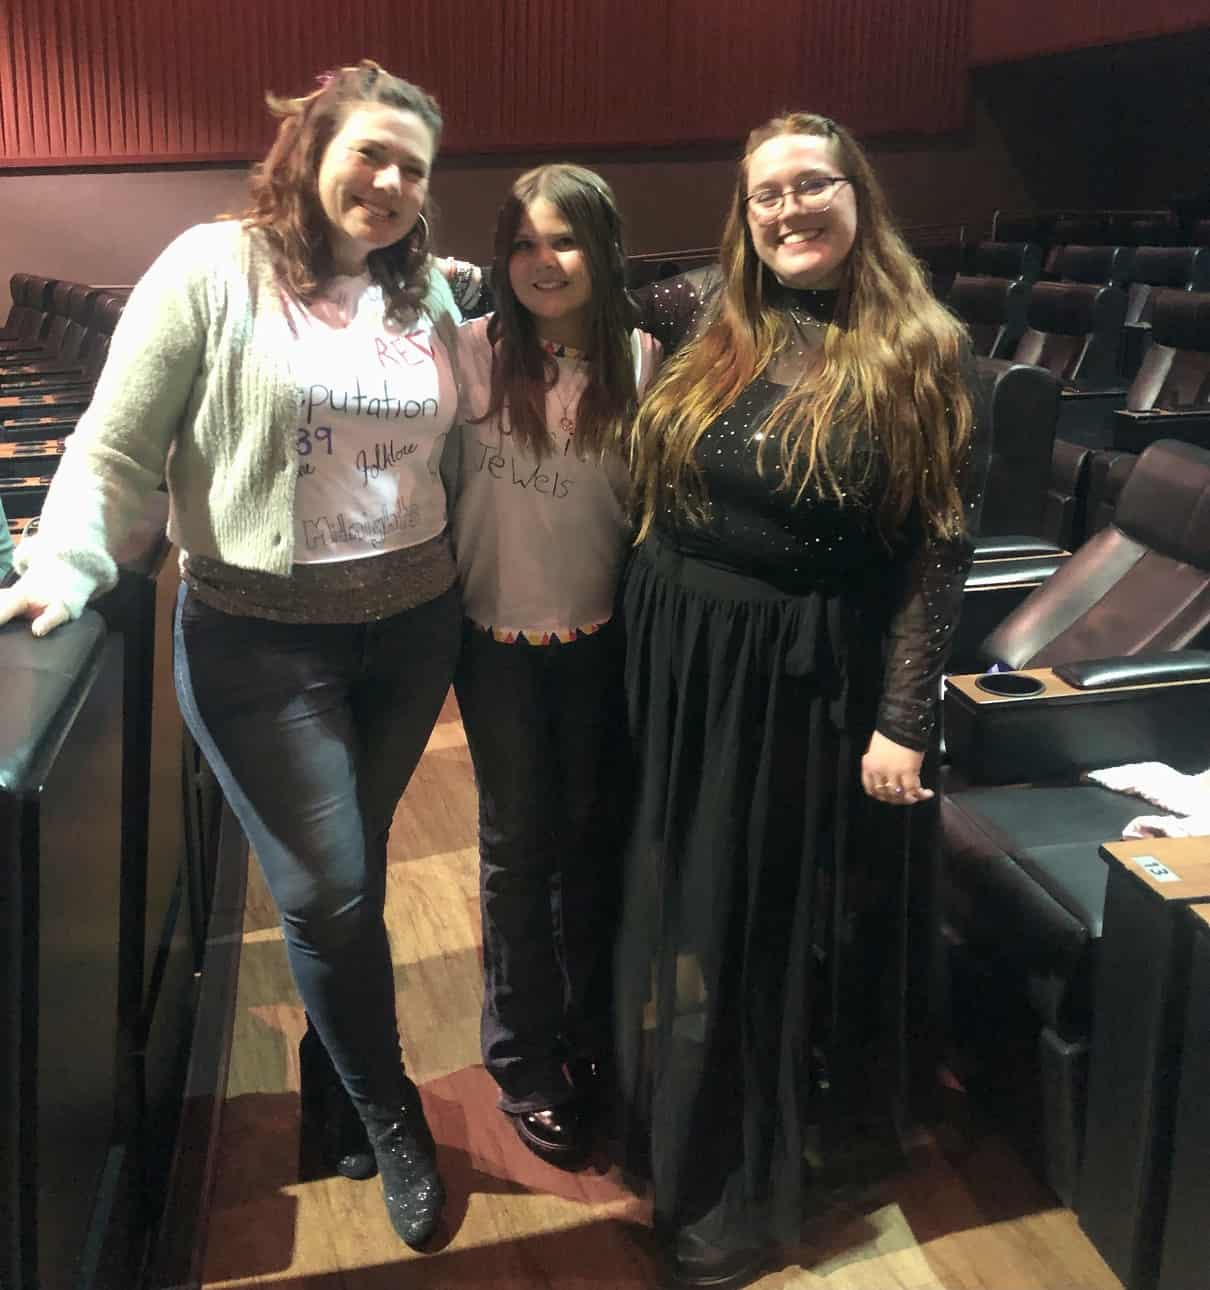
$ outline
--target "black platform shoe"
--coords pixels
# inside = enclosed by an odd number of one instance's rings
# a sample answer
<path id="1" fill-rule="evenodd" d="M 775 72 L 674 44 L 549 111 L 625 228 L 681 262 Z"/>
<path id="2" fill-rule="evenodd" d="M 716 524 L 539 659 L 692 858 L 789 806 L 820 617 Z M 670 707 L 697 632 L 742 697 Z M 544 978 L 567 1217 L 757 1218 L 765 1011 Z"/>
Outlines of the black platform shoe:
<path id="1" fill-rule="evenodd" d="M 548 1163 L 563 1169 L 576 1169 L 583 1163 L 587 1153 L 587 1133 L 585 1117 L 576 1104 L 565 1104 L 553 1108 L 521 1113 L 508 1113 L 521 1140 L 530 1151 Z"/>
<path id="2" fill-rule="evenodd" d="M 770 1252 L 760 1247 L 735 1251 L 722 1249 L 688 1231 L 680 1231 L 670 1242 L 664 1253 L 665 1265 L 664 1290 L 738 1290 L 754 1281 L 768 1266 Z"/>
<path id="3" fill-rule="evenodd" d="M 418 1091 L 409 1080 L 404 1105 L 390 1115 L 375 1111 L 369 1116 L 372 1146 L 382 1180 L 385 1204 L 394 1230 L 406 1244 L 415 1249 L 423 1248 L 436 1231 L 445 1199 L 445 1188 L 437 1168 L 434 1141 L 425 1117 Z"/>
<path id="4" fill-rule="evenodd" d="M 366 1130 L 318 1034 L 309 1024 L 299 1044 L 301 1123 L 299 1141 L 299 1180 L 305 1182 L 338 1174 L 354 1180 L 370 1179 L 378 1170 Z"/>

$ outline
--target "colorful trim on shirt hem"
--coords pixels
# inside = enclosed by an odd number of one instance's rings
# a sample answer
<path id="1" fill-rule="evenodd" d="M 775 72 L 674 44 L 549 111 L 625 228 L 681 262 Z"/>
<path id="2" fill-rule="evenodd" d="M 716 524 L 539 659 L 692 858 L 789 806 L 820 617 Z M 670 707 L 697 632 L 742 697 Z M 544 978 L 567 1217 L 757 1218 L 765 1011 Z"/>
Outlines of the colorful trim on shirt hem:
<path id="1" fill-rule="evenodd" d="M 545 630 L 498 628 L 475 623 L 476 628 L 490 635 L 498 643 L 510 644 L 523 642 L 535 646 L 548 645 L 558 643 L 572 643 L 576 640 L 594 635 L 610 620 L 605 620 L 597 623 L 563 629 Z"/>

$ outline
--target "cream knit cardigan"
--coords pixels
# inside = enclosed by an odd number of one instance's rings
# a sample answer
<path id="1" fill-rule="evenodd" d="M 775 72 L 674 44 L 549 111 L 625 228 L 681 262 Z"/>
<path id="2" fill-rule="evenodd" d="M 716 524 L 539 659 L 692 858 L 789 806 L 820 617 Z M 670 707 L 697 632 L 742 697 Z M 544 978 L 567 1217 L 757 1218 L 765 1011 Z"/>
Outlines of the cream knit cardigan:
<path id="1" fill-rule="evenodd" d="M 164 250 L 131 293 L 89 406 L 69 440 L 41 514 L 37 533 L 18 545 L 14 562 L 23 577 L 22 588 L 47 602 L 58 600 L 77 618 L 91 596 L 114 585 L 118 572 L 111 554 L 138 517 L 147 497 L 167 477 L 170 499 L 169 536 L 185 554 L 209 556 L 238 567 L 288 576 L 292 567 L 294 494 L 297 477 L 294 443 L 298 393 L 289 363 L 292 334 L 264 238 L 232 220 L 191 227 Z M 458 311 L 443 275 L 433 268 L 425 307 L 440 333 L 451 336 Z"/>

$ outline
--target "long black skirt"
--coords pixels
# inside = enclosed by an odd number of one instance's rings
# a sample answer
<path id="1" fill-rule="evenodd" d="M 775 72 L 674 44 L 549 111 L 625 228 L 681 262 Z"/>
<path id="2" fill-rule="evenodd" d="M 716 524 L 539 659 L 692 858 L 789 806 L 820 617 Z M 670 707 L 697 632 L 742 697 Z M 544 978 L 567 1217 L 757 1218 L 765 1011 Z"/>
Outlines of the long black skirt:
<path id="1" fill-rule="evenodd" d="M 878 610 L 823 591 L 791 596 L 765 583 L 684 556 L 653 538 L 637 550 L 623 585 L 628 715 L 637 763 L 637 800 L 617 958 L 617 1053 L 628 1163 L 651 1179 L 657 1230 L 690 1228 L 724 1248 L 796 1241 L 801 1223 L 808 1133 L 843 1106 L 842 1120 L 894 1095 L 901 1085 L 906 908 L 906 812 L 872 803 L 860 788 L 860 759 L 869 740 L 881 677 Z"/>

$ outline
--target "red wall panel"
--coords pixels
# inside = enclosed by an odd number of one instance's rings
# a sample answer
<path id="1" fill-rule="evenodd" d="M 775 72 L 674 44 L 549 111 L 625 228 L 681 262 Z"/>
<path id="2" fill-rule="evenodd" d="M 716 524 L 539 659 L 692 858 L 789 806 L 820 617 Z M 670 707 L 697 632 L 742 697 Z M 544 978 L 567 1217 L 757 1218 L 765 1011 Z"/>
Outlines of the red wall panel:
<path id="1" fill-rule="evenodd" d="M 369 55 L 431 88 L 446 109 L 446 150 L 476 152 L 735 141 L 754 124 L 784 107 L 805 107 L 833 114 L 864 134 L 951 130 L 964 123 L 969 35 L 965 0 L 663 0 L 411 0 L 406 6 L 392 0 L 155 0 L 6 0 L 0 11 L 0 166 L 64 166 L 89 162 L 150 162 L 241 159 L 261 155 L 273 131 L 263 105 L 263 91 L 300 92 L 321 69 Z"/>

